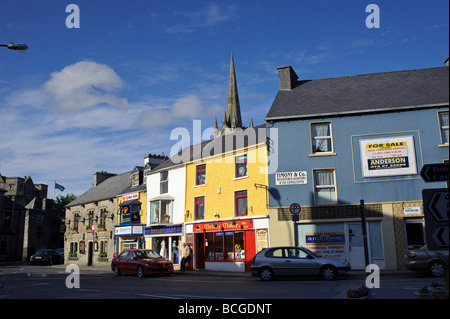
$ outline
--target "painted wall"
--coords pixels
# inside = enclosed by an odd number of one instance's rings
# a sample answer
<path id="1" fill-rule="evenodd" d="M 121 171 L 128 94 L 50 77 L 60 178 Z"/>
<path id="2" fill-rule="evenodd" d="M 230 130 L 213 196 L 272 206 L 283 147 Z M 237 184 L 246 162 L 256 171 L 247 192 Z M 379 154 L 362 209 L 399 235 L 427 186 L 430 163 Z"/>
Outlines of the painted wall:
<path id="1" fill-rule="evenodd" d="M 262 143 L 251 147 L 234 151 L 203 159 L 199 161 L 186 164 L 186 199 L 185 209 L 190 212 L 186 216 L 185 222 L 190 222 L 194 221 L 195 208 L 194 205 L 194 198 L 204 196 L 205 198 L 205 213 L 204 220 L 213 220 L 231 218 L 235 218 L 235 191 L 247 190 L 247 195 L 248 215 L 243 217 L 263 216 L 267 215 L 266 198 L 267 192 L 265 188 L 255 187 L 255 184 L 267 186 L 267 160 L 266 145 Z M 243 154 L 247 154 L 247 168 L 248 172 L 247 177 L 235 178 L 235 157 Z M 201 186 L 196 186 L 196 165 L 206 163 L 206 184 Z"/>
<path id="2" fill-rule="evenodd" d="M 445 187 L 445 183 L 436 183 L 430 184 L 423 182 L 419 174 L 423 164 L 432 163 L 442 163 L 444 159 L 449 159 L 448 146 L 441 145 L 438 117 L 438 110 L 448 110 L 448 108 L 434 108 L 427 109 L 368 115 L 275 122 L 268 131 L 269 137 L 274 128 L 278 129 L 278 172 L 307 171 L 307 184 L 301 185 L 275 185 L 275 174 L 269 174 L 269 195 L 271 207 L 289 206 L 293 202 L 297 202 L 303 205 L 314 205 L 313 169 L 334 168 L 336 172 L 337 194 L 338 204 L 351 203 L 359 203 L 360 199 L 370 202 L 382 202 L 406 200 L 416 200 L 422 198 L 422 189 Z M 378 177 L 366 178 L 362 177 L 359 139 L 374 139 L 397 136 L 412 136 L 414 140 L 417 174 L 402 176 Z M 311 156 L 311 146 L 310 123 L 323 121 L 331 121 L 335 155 L 317 156 Z"/>

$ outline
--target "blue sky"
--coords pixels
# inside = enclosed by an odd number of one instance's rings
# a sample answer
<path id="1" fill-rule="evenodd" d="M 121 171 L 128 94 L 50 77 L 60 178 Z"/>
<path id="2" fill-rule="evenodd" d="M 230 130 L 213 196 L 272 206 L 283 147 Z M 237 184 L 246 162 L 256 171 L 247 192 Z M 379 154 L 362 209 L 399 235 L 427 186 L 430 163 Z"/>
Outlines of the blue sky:
<path id="1" fill-rule="evenodd" d="M 135 165 L 143 165 L 143 157 L 149 153 L 168 154 L 177 141 L 169 138 L 173 129 L 180 127 L 192 132 L 193 119 L 201 120 L 202 130 L 212 127 L 215 115 L 221 123 L 226 104 L 230 57 L 233 51 L 243 122 L 247 126 L 252 116 L 255 125 L 262 124 L 278 89 L 277 67 L 291 64 L 301 80 L 442 66 L 449 53 L 449 4 L 448 0 L 418 1 L 303 0 L 261 1 L 240 0 L 216 1 L 173 0 L 169 1 L 138 0 L 130 1 L 106 0 L 26 0 L 1 0 L 0 5 L 0 43 L 23 42 L 29 45 L 28 53 L 20 53 L 0 47 L 0 173 L 5 176 L 31 176 L 34 182 L 49 184 L 49 197 L 53 197 L 54 179 L 66 188 L 64 192 L 56 191 L 56 195 L 71 193 L 79 195 L 92 186 L 94 172 L 101 170 L 116 173 L 132 170 Z M 366 28 L 366 6 L 372 3 L 378 5 L 380 12 L 380 28 Z M 71 3 L 78 5 L 80 12 L 80 28 L 66 28 L 66 18 L 72 13 L 65 10 Z"/>

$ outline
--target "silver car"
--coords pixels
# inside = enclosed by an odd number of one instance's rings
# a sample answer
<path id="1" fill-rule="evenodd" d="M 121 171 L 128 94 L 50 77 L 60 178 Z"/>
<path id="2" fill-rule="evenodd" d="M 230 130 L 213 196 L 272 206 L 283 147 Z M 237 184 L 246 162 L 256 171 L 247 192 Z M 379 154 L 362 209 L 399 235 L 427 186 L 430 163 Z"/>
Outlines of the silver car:
<path id="1" fill-rule="evenodd" d="M 253 276 L 258 276 L 265 281 L 272 280 L 275 276 L 304 275 L 318 275 L 327 280 L 335 279 L 339 271 L 344 272 L 348 272 L 351 268 L 349 263 L 344 261 L 328 258 L 324 258 L 317 254 L 303 247 L 274 247 L 264 249 L 257 254 L 252 261 L 251 271 Z"/>
<path id="2" fill-rule="evenodd" d="M 424 245 L 418 249 L 409 250 L 406 256 L 408 260 L 406 264 L 406 268 L 416 271 L 429 271 L 433 276 L 437 277 L 441 277 L 444 273 L 445 267 L 448 267 L 449 259 L 449 250 L 428 250 L 427 245 Z"/>

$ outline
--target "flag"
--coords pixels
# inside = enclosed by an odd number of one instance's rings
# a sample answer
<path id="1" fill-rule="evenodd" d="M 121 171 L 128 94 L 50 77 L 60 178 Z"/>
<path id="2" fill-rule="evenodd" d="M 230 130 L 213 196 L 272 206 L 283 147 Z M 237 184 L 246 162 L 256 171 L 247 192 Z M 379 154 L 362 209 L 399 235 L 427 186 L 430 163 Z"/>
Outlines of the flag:
<path id="1" fill-rule="evenodd" d="M 65 191 L 63 190 L 66 188 L 61 185 L 55 182 L 55 189 L 57 189 L 61 191 Z"/>

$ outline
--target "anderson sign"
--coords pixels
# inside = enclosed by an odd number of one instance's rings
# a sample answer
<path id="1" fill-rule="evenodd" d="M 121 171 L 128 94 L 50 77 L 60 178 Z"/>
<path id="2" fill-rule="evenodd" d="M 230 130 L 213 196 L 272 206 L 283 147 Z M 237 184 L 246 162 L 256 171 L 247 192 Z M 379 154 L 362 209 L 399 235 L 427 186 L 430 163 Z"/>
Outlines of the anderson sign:
<path id="1" fill-rule="evenodd" d="M 409 175 L 413 175 L 417 174 L 417 170 L 415 154 L 414 141 L 413 136 L 401 136 L 397 137 L 370 139 L 360 139 L 361 164 L 363 177 L 377 177 L 386 176 Z"/>

